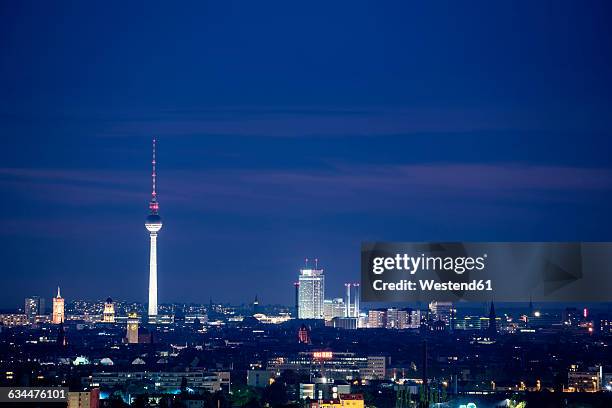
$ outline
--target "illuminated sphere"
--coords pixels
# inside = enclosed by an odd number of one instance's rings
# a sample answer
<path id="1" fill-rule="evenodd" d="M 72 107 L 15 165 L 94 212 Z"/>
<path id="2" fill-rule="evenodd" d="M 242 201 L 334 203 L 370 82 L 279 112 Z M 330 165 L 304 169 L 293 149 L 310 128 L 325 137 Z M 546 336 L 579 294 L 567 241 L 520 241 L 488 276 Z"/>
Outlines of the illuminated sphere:
<path id="1" fill-rule="evenodd" d="M 145 225 L 146 229 L 150 232 L 158 232 L 162 227 L 162 223 L 161 218 L 159 215 L 155 214 L 151 214 L 146 218 Z"/>

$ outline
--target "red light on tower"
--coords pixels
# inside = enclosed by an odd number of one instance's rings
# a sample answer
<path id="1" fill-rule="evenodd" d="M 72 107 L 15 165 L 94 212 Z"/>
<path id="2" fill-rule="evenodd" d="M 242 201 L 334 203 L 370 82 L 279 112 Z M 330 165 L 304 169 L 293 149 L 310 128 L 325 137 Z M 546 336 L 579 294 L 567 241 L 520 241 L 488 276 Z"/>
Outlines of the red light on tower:
<path id="1" fill-rule="evenodd" d="M 583 310 L 583 315 L 585 319 L 588 317 L 588 310 L 589 309 L 585 308 Z"/>

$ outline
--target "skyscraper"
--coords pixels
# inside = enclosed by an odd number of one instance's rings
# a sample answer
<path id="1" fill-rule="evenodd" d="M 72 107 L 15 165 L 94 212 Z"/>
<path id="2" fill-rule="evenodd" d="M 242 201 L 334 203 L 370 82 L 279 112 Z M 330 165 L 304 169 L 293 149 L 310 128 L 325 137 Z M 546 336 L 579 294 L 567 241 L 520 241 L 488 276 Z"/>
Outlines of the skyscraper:
<path id="1" fill-rule="evenodd" d="M 159 205 L 157 201 L 156 184 L 156 139 L 153 137 L 152 152 L 152 197 L 149 206 L 150 214 L 146 219 L 145 226 L 150 234 L 150 262 L 149 281 L 148 310 L 149 320 L 155 320 L 158 312 L 157 293 L 157 234 L 162 227 L 162 223 L 161 218 L 158 214 Z"/>
<path id="2" fill-rule="evenodd" d="M 45 299 L 38 296 L 31 296 L 33 297 L 25 298 L 24 313 L 30 320 L 34 320 L 36 316 L 45 314 Z"/>
<path id="3" fill-rule="evenodd" d="M 324 319 L 324 276 L 323 269 L 318 269 L 318 261 L 315 260 L 315 269 L 309 269 L 307 259 L 305 267 L 300 270 L 299 281 L 298 318 L 303 319 Z"/>
<path id="4" fill-rule="evenodd" d="M 60 294 L 60 290 L 59 285 L 57 291 L 57 296 L 53 298 L 52 323 L 59 324 L 64 322 L 64 300 Z"/>

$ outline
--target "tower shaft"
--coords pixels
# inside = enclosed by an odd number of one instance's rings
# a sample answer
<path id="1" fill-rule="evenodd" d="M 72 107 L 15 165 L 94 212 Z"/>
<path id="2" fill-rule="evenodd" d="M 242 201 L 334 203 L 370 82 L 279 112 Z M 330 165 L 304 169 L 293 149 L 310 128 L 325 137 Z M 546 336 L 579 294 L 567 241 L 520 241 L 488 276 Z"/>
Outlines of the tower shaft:
<path id="1" fill-rule="evenodd" d="M 158 312 L 157 295 L 157 232 L 150 232 L 150 262 L 149 283 L 148 306 L 148 316 L 157 316 Z"/>

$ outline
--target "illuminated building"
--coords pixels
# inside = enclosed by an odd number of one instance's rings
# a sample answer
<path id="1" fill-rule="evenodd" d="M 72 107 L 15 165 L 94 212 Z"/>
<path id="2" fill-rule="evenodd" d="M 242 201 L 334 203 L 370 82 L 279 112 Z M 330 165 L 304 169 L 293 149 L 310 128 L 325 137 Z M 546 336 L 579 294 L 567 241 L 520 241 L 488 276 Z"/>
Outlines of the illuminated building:
<path id="1" fill-rule="evenodd" d="M 385 328 L 387 323 L 387 309 L 373 309 L 368 311 L 368 328 Z"/>
<path id="2" fill-rule="evenodd" d="M 400 324 L 399 319 L 399 312 L 397 308 L 389 308 L 388 310 L 387 308 L 386 319 L 386 323 L 385 327 L 389 329 L 398 329 Z"/>
<path id="3" fill-rule="evenodd" d="M 562 318 L 561 314 L 554 312 L 547 312 L 535 311 L 532 317 L 529 318 L 529 326 L 533 328 L 549 328 L 555 326 L 561 327 L 563 325 Z"/>
<path id="4" fill-rule="evenodd" d="M 355 292 L 354 295 L 354 300 L 353 317 L 359 317 L 360 313 L 360 284 L 358 283 L 353 283 L 353 287 Z"/>
<path id="5" fill-rule="evenodd" d="M 333 399 L 329 400 L 322 400 L 312 401 L 310 404 L 310 408 L 364 408 L 365 406 L 363 395 L 359 394 L 339 394 L 338 398 Z"/>
<path id="6" fill-rule="evenodd" d="M 315 260 L 315 269 L 308 268 L 308 264 L 306 261 L 306 267 L 300 270 L 299 282 L 298 317 L 301 319 L 324 319 L 324 273 L 323 269 L 319 269 L 317 260 Z"/>
<path id="7" fill-rule="evenodd" d="M 53 298 L 52 323 L 59 324 L 64 322 L 64 300 L 60 294 L 60 289 L 58 285 L 57 296 Z"/>
<path id="8" fill-rule="evenodd" d="M 154 137 L 153 142 L 152 169 L 152 197 L 149 206 L 150 214 L 146 219 L 145 226 L 150 234 L 150 264 L 149 281 L 148 310 L 149 320 L 155 321 L 158 313 L 157 290 L 157 233 L 162 229 L 162 220 L 158 213 L 159 205 L 157 201 L 156 184 L 156 141 Z"/>
<path id="9" fill-rule="evenodd" d="M 453 311 L 451 302 L 440 302 L 434 301 L 429 304 L 429 308 L 431 312 L 434 321 L 440 321 L 444 322 L 446 326 L 451 326 L 452 313 Z"/>
<path id="10" fill-rule="evenodd" d="M 103 322 L 108 323 L 114 323 L 115 321 L 115 311 L 114 304 L 111 298 L 109 296 L 106 301 L 104 306 L 103 317 Z"/>
<path id="11" fill-rule="evenodd" d="M 601 366 L 595 367 L 589 371 L 578 371 L 577 365 L 570 368 L 568 375 L 568 391 L 579 392 L 595 392 L 600 391 L 602 382 L 603 372 Z"/>
<path id="12" fill-rule="evenodd" d="M 127 343 L 134 344 L 138 343 L 139 319 L 135 312 L 131 312 L 128 316 L 127 325 L 127 331 L 126 335 Z"/>
<path id="13" fill-rule="evenodd" d="M 480 331 L 484 327 L 488 327 L 488 319 L 484 317 L 480 316 L 472 315 L 467 315 L 457 319 L 456 326 L 455 328 L 458 330 L 468 330 Z M 483 321 L 486 321 L 487 326 L 483 325 Z"/>
<path id="14" fill-rule="evenodd" d="M 359 317 L 359 308 L 360 308 L 359 304 L 360 300 L 360 283 L 345 283 L 346 291 L 346 306 L 345 313 L 344 317 Z M 353 288 L 354 292 L 351 296 L 351 288 Z M 352 298 L 354 303 L 351 303 L 351 298 Z"/>
<path id="15" fill-rule="evenodd" d="M 340 317 L 336 317 L 330 322 L 332 323 L 332 327 L 337 328 L 339 328 L 349 330 L 354 330 L 361 326 L 359 326 L 359 318 Z"/>
<path id="16" fill-rule="evenodd" d="M 420 311 L 407 308 L 405 309 L 401 309 L 397 311 L 397 329 L 415 329 L 420 327 Z"/>
<path id="17" fill-rule="evenodd" d="M 335 352 L 324 350 L 319 351 L 307 352 L 301 352 L 294 356 L 271 358 L 267 363 L 267 370 L 279 375 L 286 370 L 291 370 L 301 374 L 316 376 L 328 379 L 341 380 L 351 380 L 359 378 L 368 380 L 379 379 L 385 379 L 386 375 L 386 357 L 382 356 L 359 356 L 354 353 L 348 352 Z"/>
<path id="18" fill-rule="evenodd" d="M 337 317 L 345 317 L 346 313 L 347 305 L 344 304 L 344 300 L 341 298 L 330 299 L 324 300 L 324 316 L 325 320 L 331 320 Z"/>
<path id="19" fill-rule="evenodd" d="M 38 296 L 33 296 L 25 299 L 24 312 L 30 320 L 34 320 L 36 316 L 43 315 L 45 312 L 45 299 Z"/>
<path id="20" fill-rule="evenodd" d="M 598 328 L 601 333 L 605 333 L 609 334 L 612 333 L 612 319 L 604 318 L 600 318 L 599 321 L 599 326 Z"/>
<path id="21" fill-rule="evenodd" d="M 29 324 L 30 320 L 27 315 L 23 314 L 0 314 L 0 324 L 7 327 L 14 326 L 20 326 Z"/>
<path id="22" fill-rule="evenodd" d="M 154 388 L 147 391 L 162 393 L 178 393 L 181 388 L 181 383 L 185 380 L 187 387 L 197 390 L 201 390 L 213 393 L 222 390 L 222 387 L 229 385 L 230 372 L 213 372 L 190 370 L 191 371 L 153 372 L 146 371 L 132 372 L 93 372 L 89 380 L 90 386 L 111 389 L 115 387 L 129 386 L 136 387 L 141 384 L 146 383 L 154 384 Z"/>

